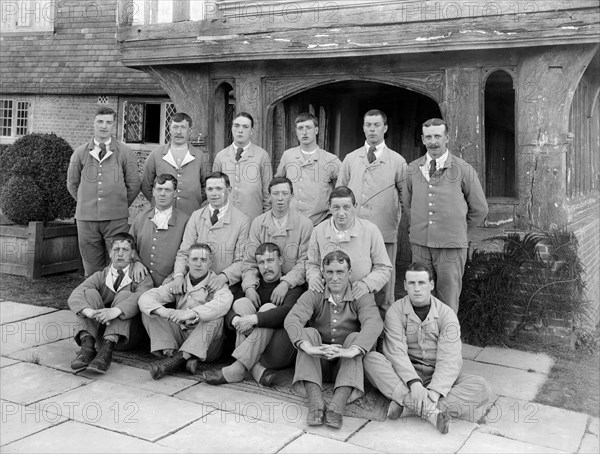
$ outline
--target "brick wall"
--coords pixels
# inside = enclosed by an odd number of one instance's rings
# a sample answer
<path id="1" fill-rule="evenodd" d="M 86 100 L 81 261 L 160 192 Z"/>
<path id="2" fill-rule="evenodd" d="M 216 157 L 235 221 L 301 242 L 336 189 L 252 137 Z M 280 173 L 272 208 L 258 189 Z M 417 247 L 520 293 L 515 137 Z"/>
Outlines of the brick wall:
<path id="1" fill-rule="evenodd" d="M 594 326 L 598 324 L 600 320 L 600 198 L 597 192 L 573 202 L 570 207 L 572 215 L 569 227 L 575 234 L 578 240 L 579 246 L 579 255 L 584 266 L 587 289 L 587 297 L 590 301 L 590 325 Z"/>

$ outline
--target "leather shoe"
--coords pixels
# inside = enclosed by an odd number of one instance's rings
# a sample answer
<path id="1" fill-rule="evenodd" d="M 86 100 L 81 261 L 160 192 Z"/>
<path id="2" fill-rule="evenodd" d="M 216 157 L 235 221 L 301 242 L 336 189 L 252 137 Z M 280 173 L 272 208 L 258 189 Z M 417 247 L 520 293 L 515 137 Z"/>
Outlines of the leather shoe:
<path id="1" fill-rule="evenodd" d="M 150 364 L 149 369 L 151 375 L 154 380 L 157 380 L 180 369 L 185 365 L 186 361 L 183 357 L 181 352 L 177 352 L 175 356 L 160 360 L 154 362 Z"/>
<path id="2" fill-rule="evenodd" d="M 94 346 L 94 340 L 90 336 L 86 336 L 81 342 L 81 349 L 74 360 L 71 363 L 71 368 L 76 371 L 78 371 L 86 368 L 94 358 L 97 353 Z"/>
<path id="3" fill-rule="evenodd" d="M 331 427 L 339 429 L 342 427 L 343 423 L 343 418 L 342 414 L 341 414 L 329 409 L 328 408 L 325 412 L 325 424 Z"/>
<path id="4" fill-rule="evenodd" d="M 97 354 L 93 360 L 88 365 L 87 369 L 99 373 L 104 374 L 108 369 L 112 361 L 112 356 L 115 345 L 115 342 L 107 339 L 104 339 L 102 344 Z"/>
<path id="5" fill-rule="evenodd" d="M 278 376 L 278 375 L 277 371 L 270 369 L 265 369 L 262 374 L 259 380 L 259 385 L 260 385 L 264 387 L 273 387 L 276 383 Z"/>
<path id="6" fill-rule="evenodd" d="M 191 374 L 195 375 L 197 371 L 199 360 L 198 358 L 195 357 L 189 358 L 186 363 L 186 371 Z"/>
<path id="7" fill-rule="evenodd" d="M 206 383 L 213 385 L 219 385 L 228 383 L 224 377 L 221 369 L 217 369 L 213 370 L 208 370 L 204 372 L 204 379 Z"/>
<path id="8" fill-rule="evenodd" d="M 404 407 L 393 400 L 391 400 L 388 408 L 387 417 L 388 419 L 393 420 L 397 419 L 402 415 Z"/>
<path id="9" fill-rule="evenodd" d="M 324 410 L 322 409 L 309 409 L 309 411 L 307 419 L 307 425 L 310 426 L 319 426 L 324 424 Z"/>

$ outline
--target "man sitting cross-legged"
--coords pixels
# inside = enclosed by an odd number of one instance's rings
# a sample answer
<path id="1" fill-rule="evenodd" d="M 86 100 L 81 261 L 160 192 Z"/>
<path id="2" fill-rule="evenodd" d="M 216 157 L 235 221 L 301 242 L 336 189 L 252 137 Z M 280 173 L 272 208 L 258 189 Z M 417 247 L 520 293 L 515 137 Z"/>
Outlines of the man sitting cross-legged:
<path id="1" fill-rule="evenodd" d="M 271 303 L 271 295 L 281 281 L 281 271 L 283 260 L 279 247 L 273 243 L 264 243 L 256 249 L 255 255 L 261 278 L 256 289 L 260 306 L 257 310 L 250 298 L 244 297 L 235 301 L 232 309 L 226 317 L 227 324 L 237 330 L 236 347 L 232 355 L 237 360 L 233 364 L 220 370 L 205 372 L 205 379 L 207 383 L 215 385 L 241 381 L 245 377 L 246 371 L 250 370 L 253 377 L 260 385 L 269 387 L 275 384 L 277 373 L 272 369 L 281 369 L 292 365 L 295 358 L 296 351 L 283 327 L 283 321 L 290 310 L 304 291 L 304 287 L 294 287 L 288 291 L 280 304 Z"/>
<path id="2" fill-rule="evenodd" d="M 113 237 L 109 255 L 112 263 L 103 270 L 96 272 L 89 277 L 72 292 L 68 300 L 69 307 L 78 317 L 78 326 L 76 330 L 75 341 L 81 346 L 81 350 L 71 364 L 73 370 L 89 369 L 99 373 L 106 373 L 111 363 L 113 350 L 127 350 L 135 347 L 145 336 L 139 317 L 138 300 L 143 293 L 152 288 L 152 279 L 148 276 L 138 284 L 133 281 L 131 266 L 135 251 L 135 243 L 133 237 L 127 233 L 118 233 Z M 96 354 L 95 344 L 102 338 L 101 350 Z"/>
<path id="3" fill-rule="evenodd" d="M 189 372 L 194 375 L 199 361 L 213 361 L 219 357 L 222 351 L 224 318 L 231 306 L 233 297 L 226 285 L 214 292 L 208 289 L 208 284 L 216 275 L 210 269 L 212 262 L 210 247 L 203 243 L 195 243 L 190 246 L 187 252 L 187 264 L 189 271 L 185 277 L 186 291 L 183 295 L 171 292 L 170 283 L 146 292 L 139 300 L 139 306 L 142 313 L 142 320 L 151 340 L 151 352 L 158 356 L 168 356 L 149 365 L 152 378 L 159 379 L 184 367 Z M 164 307 L 175 302 L 175 308 Z"/>
<path id="4" fill-rule="evenodd" d="M 459 322 L 453 310 L 431 295 L 434 285 L 431 270 L 424 264 L 416 262 L 409 265 L 405 275 L 404 287 L 408 295 L 394 302 L 386 314 L 383 347 L 383 354 L 369 351 L 364 360 L 365 372 L 368 378 L 391 402 L 388 412 L 389 419 L 397 419 L 402 413 L 405 406 L 413 410 L 420 416 L 434 425 L 443 434 L 447 433 L 451 416 L 463 418 L 474 419 L 475 409 L 485 403 L 489 396 L 489 386 L 481 376 L 462 374 L 462 348 Z"/>
<path id="5" fill-rule="evenodd" d="M 303 294 L 285 319 L 284 325 L 292 342 L 298 349 L 293 386 L 298 392 L 303 385 L 308 397 L 309 409 L 307 425 L 320 425 L 324 423 L 337 429 L 342 426 L 344 409 L 347 403 L 361 397 L 364 392 L 363 355 L 372 349 L 383 328 L 383 324 L 372 293 L 364 293 L 358 297 L 353 297 L 353 284 L 350 283 L 351 263 L 349 256 L 340 250 L 328 253 L 323 260 L 323 275 L 325 279 L 325 287 L 322 293 L 310 289 Z M 335 380 L 334 394 L 331 404 L 326 408 L 322 390 L 322 381 Z"/>

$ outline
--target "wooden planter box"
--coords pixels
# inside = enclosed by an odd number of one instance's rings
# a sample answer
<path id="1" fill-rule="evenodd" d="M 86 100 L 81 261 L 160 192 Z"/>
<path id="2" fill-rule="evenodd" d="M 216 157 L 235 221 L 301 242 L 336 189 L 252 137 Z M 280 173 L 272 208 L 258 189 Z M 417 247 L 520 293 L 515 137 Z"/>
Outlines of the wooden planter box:
<path id="1" fill-rule="evenodd" d="M 83 268 L 79 249 L 76 225 L 64 225 L 44 227 L 43 222 L 30 222 L 28 226 L 8 225 L 0 225 L 0 272 L 15 275 L 25 276 L 29 279 L 37 279 L 43 276 L 68 271 L 77 271 Z"/>

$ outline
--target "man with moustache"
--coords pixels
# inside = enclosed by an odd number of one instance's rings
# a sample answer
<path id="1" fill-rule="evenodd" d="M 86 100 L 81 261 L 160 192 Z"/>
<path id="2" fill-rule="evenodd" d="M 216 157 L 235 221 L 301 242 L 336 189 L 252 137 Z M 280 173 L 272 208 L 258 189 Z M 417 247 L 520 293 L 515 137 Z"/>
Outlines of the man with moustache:
<path id="1" fill-rule="evenodd" d="M 260 386 L 270 387 L 277 383 L 277 370 L 291 366 L 294 360 L 296 351 L 283 327 L 285 317 L 304 291 L 304 287 L 296 287 L 287 292 L 282 300 L 275 302 L 273 296 L 281 281 L 283 260 L 280 249 L 276 244 L 267 242 L 256 247 L 255 258 L 261 277 L 255 291 L 257 298 L 257 303 L 245 297 L 236 300 L 226 318 L 226 324 L 237 331 L 236 347 L 232 354 L 236 361 L 232 364 L 219 370 L 205 372 L 205 382 L 214 385 L 243 381 L 248 370 Z"/>
<path id="2" fill-rule="evenodd" d="M 335 186 L 339 171 L 342 165 L 337 156 L 322 149 L 317 145 L 318 119 L 310 113 L 301 113 L 296 119 L 296 132 L 300 145 L 296 147 L 286 150 L 283 154 L 275 176 L 288 178 L 293 183 L 295 196 L 293 202 L 292 207 L 312 221 L 315 226 L 328 217 L 329 213 L 328 208 L 329 197 Z"/>
<path id="3" fill-rule="evenodd" d="M 202 184 L 207 172 L 208 161 L 200 150 L 189 144 L 192 131 L 192 119 L 187 113 L 179 112 L 173 115 L 169 129 L 171 136 L 171 142 L 156 149 L 148 156 L 145 163 L 141 190 L 148 201 L 154 202 L 153 195 L 153 187 L 156 176 L 162 174 L 172 174 L 178 182 L 173 206 L 189 216 L 200 207 L 203 200 L 203 191 Z"/>
<path id="4" fill-rule="evenodd" d="M 140 191 L 140 180 L 137 159 L 131 149 L 111 136 L 115 125 L 116 114 L 111 108 L 101 107 L 96 112 L 94 123 L 94 138 L 88 143 L 77 148 L 71 156 L 67 176 L 67 187 L 70 193 L 77 202 L 75 217 L 77 224 L 79 246 L 86 277 L 105 268 L 109 259 L 109 250 L 112 238 L 118 233 L 127 233 L 128 227 L 129 208 Z"/>
<path id="5" fill-rule="evenodd" d="M 422 124 L 422 141 L 427 149 L 426 155 L 410 163 L 407 172 L 406 187 L 403 193 L 404 207 L 409 219 L 409 239 L 414 260 L 423 263 L 435 270 L 438 298 L 453 309 L 457 313 L 459 309 L 459 300 L 468 247 L 468 230 L 481 224 L 488 212 L 488 207 L 483 190 L 474 168 L 462 159 L 449 153 L 447 146 L 449 140 L 447 124 L 442 119 L 432 118 Z"/>
<path id="6" fill-rule="evenodd" d="M 384 328 L 383 354 L 376 352 L 368 352 L 364 359 L 365 372 L 368 378 L 391 402 L 388 411 L 388 419 L 400 418 L 405 406 L 412 409 L 416 414 L 432 424 L 444 435 L 448 432 L 450 417 L 474 419 L 476 414 L 474 409 L 484 404 L 489 398 L 489 386 L 482 377 L 462 373 L 462 348 L 459 322 L 454 311 L 430 294 L 434 287 L 432 271 L 423 264 L 414 261 L 406 270 L 404 287 L 408 295 L 394 303 L 387 313 Z"/>
<path id="7" fill-rule="evenodd" d="M 365 144 L 360 148 L 348 154 L 344 159 L 337 183 L 338 186 L 348 186 L 358 198 L 357 216 L 371 221 L 377 225 L 384 239 L 386 250 L 393 268 L 390 279 L 384 286 L 385 298 L 377 301 L 383 315 L 395 299 L 395 281 L 398 231 L 401 215 L 402 188 L 406 175 L 406 161 L 400 154 L 388 148 L 385 143 L 384 137 L 388 127 L 386 114 L 380 110 L 375 109 L 367 111 L 363 118 L 363 129 L 366 139 Z"/>
<path id="8" fill-rule="evenodd" d="M 268 185 L 272 177 L 272 168 L 269 153 L 250 141 L 254 131 L 254 119 L 248 112 L 239 112 L 233 119 L 231 128 L 234 141 L 230 146 L 218 152 L 213 163 L 213 171 L 220 171 L 228 175 L 232 188 L 230 203 L 248 216 L 250 221 L 268 210 L 270 206 L 270 201 L 268 191 Z"/>

